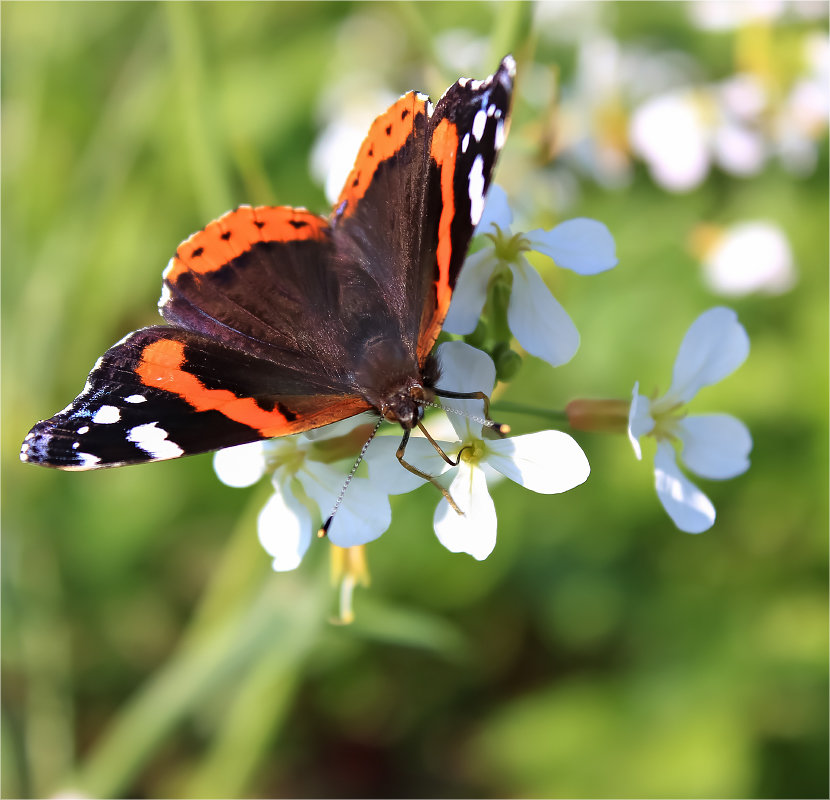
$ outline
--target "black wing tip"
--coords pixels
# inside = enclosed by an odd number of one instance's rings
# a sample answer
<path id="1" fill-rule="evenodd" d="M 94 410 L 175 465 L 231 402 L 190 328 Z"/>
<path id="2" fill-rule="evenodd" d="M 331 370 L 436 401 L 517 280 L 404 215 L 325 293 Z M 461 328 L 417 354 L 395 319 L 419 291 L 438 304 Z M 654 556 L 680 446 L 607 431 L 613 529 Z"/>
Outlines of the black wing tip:
<path id="1" fill-rule="evenodd" d="M 26 436 L 21 445 L 19 457 L 21 462 L 41 466 L 67 470 L 86 470 L 96 468 L 100 463 L 101 459 L 93 454 L 81 451 L 80 448 L 63 441 L 67 437 L 56 432 L 50 420 L 44 420 L 37 423 Z"/>

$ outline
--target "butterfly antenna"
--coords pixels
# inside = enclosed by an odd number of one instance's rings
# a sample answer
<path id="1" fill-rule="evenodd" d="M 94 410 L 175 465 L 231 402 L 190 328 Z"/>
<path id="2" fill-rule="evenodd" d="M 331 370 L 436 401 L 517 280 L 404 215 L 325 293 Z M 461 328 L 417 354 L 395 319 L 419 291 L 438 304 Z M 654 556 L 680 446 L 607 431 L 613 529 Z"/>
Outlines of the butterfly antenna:
<path id="1" fill-rule="evenodd" d="M 450 399 L 469 399 L 482 400 L 484 404 L 484 418 L 480 417 L 450 406 L 427 401 L 423 404 L 465 417 L 491 430 L 500 437 L 506 436 L 511 430 L 510 425 L 493 421 L 489 415 L 489 397 L 482 392 L 463 393 L 437 389 L 433 392 L 438 396 Z"/>
<path id="2" fill-rule="evenodd" d="M 318 530 L 317 535 L 320 539 L 326 536 L 335 515 L 342 502 L 345 493 L 366 453 L 369 445 L 375 436 L 383 421 L 383 416 L 378 421 L 362 448 L 341 489 L 332 510 L 330 514 L 322 526 Z"/>

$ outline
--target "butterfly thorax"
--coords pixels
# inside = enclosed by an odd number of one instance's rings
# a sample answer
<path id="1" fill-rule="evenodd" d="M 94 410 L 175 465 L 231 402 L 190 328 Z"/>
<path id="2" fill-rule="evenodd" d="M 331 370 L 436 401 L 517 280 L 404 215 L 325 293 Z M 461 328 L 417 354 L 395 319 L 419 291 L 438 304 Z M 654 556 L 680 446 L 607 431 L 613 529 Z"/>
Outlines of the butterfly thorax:
<path id="1" fill-rule="evenodd" d="M 360 366 L 356 372 L 356 379 L 364 398 L 387 420 L 399 423 L 403 428 L 409 430 L 416 426 L 423 416 L 425 404 L 433 399 L 434 393 L 432 389 L 439 374 L 437 362 L 430 356 L 422 367 L 418 365 L 416 357 L 408 353 L 399 340 L 385 338 L 372 340 L 366 346 Z"/>

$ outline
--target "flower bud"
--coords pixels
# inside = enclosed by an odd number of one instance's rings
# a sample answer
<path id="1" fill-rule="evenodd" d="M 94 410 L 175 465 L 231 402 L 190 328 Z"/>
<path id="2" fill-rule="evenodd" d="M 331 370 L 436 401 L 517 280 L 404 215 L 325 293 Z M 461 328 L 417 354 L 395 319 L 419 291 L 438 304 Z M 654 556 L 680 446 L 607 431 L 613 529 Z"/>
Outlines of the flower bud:
<path id="1" fill-rule="evenodd" d="M 578 399 L 570 402 L 565 409 L 570 426 L 577 430 L 626 434 L 628 429 L 628 421 L 630 405 L 630 400 L 616 399 Z"/>
<path id="2" fill-rule="evenodd" d="M 493 349 L 492 356 L 496 369 L 497 379 L 500 381 L 509 381 L 514 377 L 522 363 L 522 358 L 518 353 L 512 350 L 508 344 L 504 342 L 500 342 Z"/>

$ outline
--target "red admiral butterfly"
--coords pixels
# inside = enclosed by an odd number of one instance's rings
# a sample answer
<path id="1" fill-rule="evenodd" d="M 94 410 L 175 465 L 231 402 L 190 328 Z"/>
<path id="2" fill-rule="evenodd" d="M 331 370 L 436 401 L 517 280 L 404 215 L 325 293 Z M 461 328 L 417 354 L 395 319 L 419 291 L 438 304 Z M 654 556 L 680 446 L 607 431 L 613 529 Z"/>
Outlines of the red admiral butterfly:
<path id="1" fill-rule="evenodd" d="M 22 461 L 64 469 L 91 469 L 173 458 L 312 429 L 371 409 L 404 427 L 404 442 L 423 414 L 423 404 L 433 396 L 439 369 L 431 351 L 441 328 L 475 226 L 481 216 L 492 170 L 507 133 L 515 61 L 507 55 L 494 75 L 482 81 L 459 79 L 434 107 L 427 97 L 414 91 L 404 95 L 373 123 L 331 216 L 317 216 L 302 208 L 241 206 L 216 220 L 181 244 L 164 272 L 160 311 L 168 324 L 136 330 L 106 352 L 93 367 L 83 391 L 66 409 L 33 427 L 20 449 Z"/>

